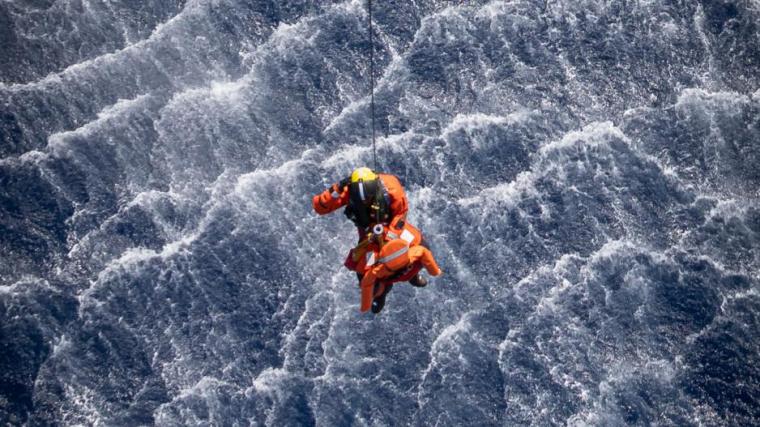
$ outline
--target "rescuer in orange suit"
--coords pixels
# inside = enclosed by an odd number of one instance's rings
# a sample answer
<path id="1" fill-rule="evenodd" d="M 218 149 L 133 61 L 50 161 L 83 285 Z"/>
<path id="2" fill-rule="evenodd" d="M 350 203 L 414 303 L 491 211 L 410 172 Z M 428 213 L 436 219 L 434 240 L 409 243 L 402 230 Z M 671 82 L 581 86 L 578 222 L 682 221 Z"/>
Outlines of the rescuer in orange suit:
<path id="1" fill-rule="evenodd" d="M 395 282 L 409 280 L 409 277 L 419 277 L 419 272 L 423 267 L 433 276 L 437 276 L 442 273 L 430 250 L 420 245 L 409 247 L 407 241 L 400 239 L 395 239 L 383 244 L 379 252 L 377 262 L 369 266 L 360 283 L 361 291 L 361 312 L 365 312 L 371 308 L 373 313 L 379 313 L 384 306 L 386 297 Z M 423 286 L 425 285 L 416 285 L 410 281 L 414 286 Z"/>
<path id="2" fill-rule="evenodd" d="M 313 197 L 313 206 L 316 212 L 321 215 L 328 214 L 346 205 L 345 215 L 356 224 L 361 237 L 367 232 L 372 224 L 382 224 L 394 226 L 405 219 L 408 208 L 408 201 L 401 183 L 395 175 L 381 173 L 377 174 L 368 168 L 362 167 L 357 169 L 348 177 L 332 185 L 320 194 Z"/>
<path id="3" fill-rule="evenodd" d="M 356 225 L 360 243 L 369 232 L 372 225 L 381 224 L 397 230 L 403 229 L 408 209 L 408 201 L 402 185 L 396 176 L 390 174 L 376 173 L 366 167 L 360 167 L 352 172 L 350 176 L 332 185 L 321 193 L 313 197 L 312 204 L 315 211 L 321 215 L 327 214 L 345 206 L 344 214 Z M 425 279 L 418 275 L 409 280 L 414 285 L 426 285 Z M 354 270 L 355 262 L 352 258 L 353 253 L 349 253 L 345 263 L 347 268 Z M 362 272 L 357 272 L 357 277 L 361 279 Z"/>

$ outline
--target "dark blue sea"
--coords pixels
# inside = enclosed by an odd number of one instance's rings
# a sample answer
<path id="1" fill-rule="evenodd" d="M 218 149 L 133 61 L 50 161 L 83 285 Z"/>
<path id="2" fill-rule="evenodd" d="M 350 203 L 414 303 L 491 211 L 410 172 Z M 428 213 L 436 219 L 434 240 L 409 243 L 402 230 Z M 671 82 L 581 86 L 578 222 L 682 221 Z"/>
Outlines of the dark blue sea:
<path id="1" fill-rule="evenodd" d="M 756 0 L 374 0 L 371 44 L 366 0 L 0 0 L 0 426 L 741 426 L 760 425 L 760 2 Z M 370 112 L 370 53 L 374 52 L 377 169 L 399 176 L 410 198 L 409 221 L 421 229 L 445 274 L 423 288 L 395 285 L 382 314 L 360 313 L 356 277 L 341 264 L 356 240 L 355 227 L 339 212 L 322 218 L 312 211 L 311 198 L 361 165 L 374 166 Z"/>

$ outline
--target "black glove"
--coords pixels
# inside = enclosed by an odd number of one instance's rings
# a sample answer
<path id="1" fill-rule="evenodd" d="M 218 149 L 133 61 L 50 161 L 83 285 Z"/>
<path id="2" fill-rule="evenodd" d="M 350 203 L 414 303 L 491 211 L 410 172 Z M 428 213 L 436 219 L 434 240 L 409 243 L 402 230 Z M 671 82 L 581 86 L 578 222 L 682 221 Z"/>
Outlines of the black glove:
<path id="1" fill-rule="evenodd" d="M 337 190 L 338 192 L 342 192 L 344 188 L 350 185 L 350 177 L 348 177 L 343 179 L 337 183 Z M 336 184 L 333 184 L 327 188 L 328 191 L 332 192 L 336 190 Z"/>
<path id="2" fill-rule="evenodd" d="M 350 176 L 341 180 L 338 185 L 340 190 L 350 185 L 351 181 L 351 180 Z"/>

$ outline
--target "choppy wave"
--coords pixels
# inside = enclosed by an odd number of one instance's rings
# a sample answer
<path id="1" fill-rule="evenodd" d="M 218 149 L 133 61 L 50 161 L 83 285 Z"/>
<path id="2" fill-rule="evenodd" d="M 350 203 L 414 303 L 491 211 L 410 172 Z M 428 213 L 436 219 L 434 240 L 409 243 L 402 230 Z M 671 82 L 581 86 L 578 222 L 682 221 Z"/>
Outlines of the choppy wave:
<path id="1" fill-rule="evenodd" d="M 1 68 L 0 221 L 0 421 L 11 424 L 158 425 L 400 425 L 748 425 L 760 422 L 760 296 L 760 115 L 758 6 L 753 2 L 444 1 L 374 2 L 379 168 L 400 175 L 410 195 L 410 220 L 424 231 L 446 274 L 424 289 L 397 285 L 379 317 L 360 316 L 354 277 L 340 265 L 355 235 L 341 215 L 318 217 L 311 211 L 310 196 L 371 158 L 365 2 L 241 2 L 230 0 L 182 2 L 0 2 L 0 37 L 10 48 Z"/>

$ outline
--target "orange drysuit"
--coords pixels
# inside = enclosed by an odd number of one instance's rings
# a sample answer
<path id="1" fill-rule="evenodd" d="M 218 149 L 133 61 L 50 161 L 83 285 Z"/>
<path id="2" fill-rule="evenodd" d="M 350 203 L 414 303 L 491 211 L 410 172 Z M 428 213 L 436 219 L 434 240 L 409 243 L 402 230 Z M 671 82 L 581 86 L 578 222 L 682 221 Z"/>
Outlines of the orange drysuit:
<path id="1" fill-rule="evenodd" d="M 431 253 L 428 249 L 422 246 L 416 246 L 408 247 L 403 240 L 398 239 L 387 243 L 383 250 L 377 264 L 368 269 L 361 281 L 361 304 L 360 311 L 365 312 L 370 309 L 373 299 L 383 294 L 387 286 L 391 286 L 395 282 L 408 280 L 415 276 L 423 266 L 432 276 L 437 276 L 442 273 Z"/>
<path id="2" fill-rule="evenodd" d="M 394 225 L 405 218 L 408 209 L 408 201 L 403 188 L 399 180 L 394 175 L 379 173 L 378 177 L 382 183 L 389 200 L 387 200 L 388 210 L 388 219 L 380 222 L 387 224 Z M 314 210 L 321 215 L 330 213 L 349 203 L 349 191 L 347 185 L 341 186 L 341 183 L 336 183 L 318 195 L 314 196 L 312 202 Z M 359 230 L 360 234 L 365 230 Z"/>
<path id="3" fill-rule="evenodd" d="M 371 233 L 367 234 L 357 245 L 355 248 L 351 249 L 344 263 L 345 267 L 362 275 L 365 273 L 368 268 L 367 263 L 371 267 L 380 250 L 377 241 L 378 237 L 384 242 L 394 240 L 399 238 L 406 241 L 408 246 L 424 245 L 422 233 L 415 227 L 404 220 L 402 228 L 398 229 L 391 228 L 390 226 L 384 226 L 382 236 L 375 236 Z"/>

